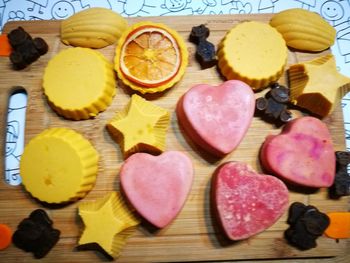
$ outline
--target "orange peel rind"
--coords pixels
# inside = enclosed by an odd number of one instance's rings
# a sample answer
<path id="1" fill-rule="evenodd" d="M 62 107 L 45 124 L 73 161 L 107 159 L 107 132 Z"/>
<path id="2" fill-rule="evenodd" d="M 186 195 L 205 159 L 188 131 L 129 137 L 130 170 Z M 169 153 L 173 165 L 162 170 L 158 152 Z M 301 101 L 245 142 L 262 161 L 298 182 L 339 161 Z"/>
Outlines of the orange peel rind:
<path id="1" fill-rule="evenodd" d="M 150 22 L 140 22 L 132 26 L 127 30 L 123 34 L 120 38 L 117 47 L 114 61 L 115 65 L 115 69 L 121 81 L 132 89 L 140 92 L 143 94 L 161 92 L 172 87 L 181 79 L 185 72 L 188 62 L 188 51 L 185 43 L 182 37 L 174 30 L 163 24 Z"/>

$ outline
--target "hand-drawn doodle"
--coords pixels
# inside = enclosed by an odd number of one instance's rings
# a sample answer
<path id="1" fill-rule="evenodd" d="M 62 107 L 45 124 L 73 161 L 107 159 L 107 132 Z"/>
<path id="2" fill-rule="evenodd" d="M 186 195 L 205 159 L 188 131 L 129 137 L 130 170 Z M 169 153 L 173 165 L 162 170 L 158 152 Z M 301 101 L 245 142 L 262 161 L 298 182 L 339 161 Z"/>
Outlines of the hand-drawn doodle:
<path id="1" fill-rule="evenodd" d="M 194 11 L 193 12 L 199 15 L 208 13 L 208 7 L 211 8 L 217 6 L 217 4 L 216 0 L 202 0 L 202 5 L 203 3 L 204 7 L 200 7 Z M 212 12 L 214 11 L 209 11 L 209 13 Z"/>
<path id="2" fill-rule="evenodd" d="M 68 1 L 62 0 L 57 2 L 52 6 L 51 10 L 52 18 L 55 19 L 59 20 L 60 19 L 65 19 L 74 14 L 75 13 L 75 9 L 72 3 Z"/>
<path id="3" fill-rule="evenodd" d="M 193 0 L 164 0 L 164 4 L 161 5 L 161 8 L 165 9 L 168 11 L 160 15 L 174 15 L 172 14 L 181 15 L 193 15 L 194 12 L 192 8 L 187 6 Z"/>
<path id="4" fill-rule="evenodd" d="M 336 25 L 340 23 L 336 21 L 338 21 L 341 20 L 344 16 L 344 9 L 340 2 L 333 0 L 328 0 L 330 1 L 325 1 L 321 6 L 320 13 L 322 17 L 323 17 L 330 22 L 333 26 L 338 26 Z"/>
<path id="5" fill-rule="evenodd" d="M 273 13 L 274 11 L 275 3 L 280 0 L 260 0 L 259 3 L 258 8 L 258 12 L 261 13 Z"/>
<path id="6" fill-rule="evenodd" d="M 16 182 L 20 179 L 19 174 L 19 170 L 20 154 L 19 156 L 14 154 L 15 151 L 17 146 L 17 142 L 19 135 L 19 122 L 15 120 L 14 120 L 7 123 L 6 136 L 6 143 L 5 141 L 6 149 L 5 156 L 7 165 L 6 164 L 5 173 L 5 179 L 8 183 L 13 182 L 11 183 Z"/>
<path id="7" fill-rule="evenodd" d="M 248 2 L 244 3 L 241 1 L 232 1 L 231 3 L 235 6 L 229 10 L 229 13 L 232 14 L 248 14 L 252 12 L 252 4 Z"/>
<path id="8" fill-rule="evenodd" d="M 15 10 L 17 11 L 11 11 L 9 12 L 7 21 L 19 21 L 23 20 L 22 21 L 26 20 L 25 18 L 25 14 L 24 12 L 20 10 Z"/>
<path id="9" fill-rule="evenodd" d="M 339 52 L 343 57 L 345 63 L 350 63 L 350 17 L 346 18 L 345 15 L 345 8 L 350 8 L 350 4 L 342 0 L 338 1 L 330 0 L 323 3 L 320 10 L 321 15 L 328 21 L 330 22 L 337 31 L 336 38 L 336 45 L 338 48 Z M 347 4 L 349 6 L 344 6 Z"/>
<path id="10" fill-rule="evenodd" d="M 5 146 L 5 179 L 9 184 L 13 185 L 17 185 L 21 183 L 21 179 L 19 175 L 19 165 L 20 157 L 23 151 L 24 141 L 24 136 L 25 116 L 27 101 L 27 95 L 21 92 L 15 93 L 10 96 L 7 117 L 6 135 Z"/>
<path id="11" fill-rule="evenodd" d="M 151 11 L 150 9 L 157 7 L 144 3 L 147 1 L 145 0 L 136 1 L 126 0 L 119 0 L 119 2 L 123 3 L 122 11 L 121 14 L 125 16 L 143 16 L 150 15 Z"/>
<path id="12" fill-rule="evenodd" d="M 301 3 L 301 8 L 305 9 L 310 10 L 311 7 L 315 7 L 316 5 L 316 0 L 294 0 Z"/>
<path id="13" fill-rule="evenodd" d="M 43 7 L 47 8 L 48 0 L 28 0 L 26 1 L 31 2 L 34 4 L 31 7 L 27 8 L 28 11 L 33 12 L 35 13 L 35 9 L 38 8 L 38 13 L 40 14 L 44 14 L 44 12 L 40 9 Z"/>
<path id="14" fill-rule="evenodd" d="M 3 15 L 5 8 L 5 4 L 4 0 L 0 0 L 0 32 L 2 28 Z"/>
<path id="15" fill-rule="evenodd" d="M 344 62 L 346 63 L 350 63 L 350 23 L 349 26 L 340 30 L 337 31 L 337 36 L 336 34 L 337 41 L 337 45 L 339 49 L 340 54 L 344 57 Z"/>
<path id="16" fill-rule="evenodd" d="M 93 0 L 80 0 L 82 5 L 83 9 L 88 8 L 97 7 L 101 7 L 105 8 L 112 9 L 112 6 L 110 2 L 111 1 L 113 0 L 97 0 L 99 1 Z"/>

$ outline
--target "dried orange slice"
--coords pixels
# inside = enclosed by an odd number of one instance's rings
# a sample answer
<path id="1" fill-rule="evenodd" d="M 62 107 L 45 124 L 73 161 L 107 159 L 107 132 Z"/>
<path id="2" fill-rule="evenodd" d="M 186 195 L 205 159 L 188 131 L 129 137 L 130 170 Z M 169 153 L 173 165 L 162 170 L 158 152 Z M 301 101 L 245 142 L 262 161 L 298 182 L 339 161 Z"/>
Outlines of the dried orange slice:
<path id="1" fill-rule="evenodd" d="M 188 52 L 185 43 L 179 34 L 175 31 L 169 28 L 164 25 L 150 22 L 142 22 L 136 24 L 121 36 L 118 45 L 116 49 L 115 66 L 119 78 L 128 86 L 143 93 L 152 93 L 162 91 L 171 87 L 180 80 L 184 73 L 188 62 Z"/>

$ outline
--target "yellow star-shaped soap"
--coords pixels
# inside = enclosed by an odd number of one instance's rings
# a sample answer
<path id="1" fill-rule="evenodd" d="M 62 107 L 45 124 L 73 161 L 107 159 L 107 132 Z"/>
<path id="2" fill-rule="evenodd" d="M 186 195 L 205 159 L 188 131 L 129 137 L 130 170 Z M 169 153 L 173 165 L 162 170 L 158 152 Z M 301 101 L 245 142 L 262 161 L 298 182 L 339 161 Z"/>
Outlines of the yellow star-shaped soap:
<path id="1" fill-rule="evenodd" d="M 342 94 L 339 88 L 340 87 L 350 82 L 350 78 L 343 75 L 338 72 L 336 67 L 336 63 L 333 55 L 326 55 L 310 61 L 297 64 L 291 66 L 288 72 L 289 73 L 290 89 L 290 95 L 292 103 L 308 110 L 315 114 L 319 115 L 320 117 L 324 117 L 331 113 L 336 105 L 337 106 L 340 101 Z"/>
<path id="2" fill-rule="evenodd" d="M 113 258 L 115 258 L 119 256 L 121 249 L 125 243 L 127 238 L 135 231 L 136 227 L 140 222 L 134 214 L 129 209 L 118 192 L 113 192 L 98 200 L 90 202 L 84 202 L 79 205 L 79 214 L 84 222 L 85 228 L 78 243 L 80 245 L 97 244 L 109 255 Z"/>
<path id="3" fill-rule="evenodd" d="M 144 152 L 159 153 L 163 151 L 165 147 L 165 140 L 170 118 L 170 114 L 167 110 L 157 106 L 139 96 L 134 94 L 126 108 L 120 112 L 107 124 L 107 128 L 110 132 L 112 136 L 121 146 L 123 153 L 126 158 L 133 153 L 138 152 Z"/>

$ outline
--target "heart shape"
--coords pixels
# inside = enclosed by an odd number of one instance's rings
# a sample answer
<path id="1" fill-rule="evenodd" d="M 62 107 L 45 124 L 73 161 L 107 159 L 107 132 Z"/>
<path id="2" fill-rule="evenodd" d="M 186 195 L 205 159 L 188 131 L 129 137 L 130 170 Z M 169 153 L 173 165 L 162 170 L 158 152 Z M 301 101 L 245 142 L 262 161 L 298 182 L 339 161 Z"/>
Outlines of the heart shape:
<path id="1" fill-rule="evenodd" d="M 319 119 L 312 117 L 300 117 L 286 124 L 280 134 L 267 136 L 262 146 L 260 153 L 260 159 L 263 166 L 266 170 L 290 182 L 300 185 L 310 187 L 328 187 L 332 185 L 335 175 L 335 152 L 332 143 L 332 139 L 329 131 L 326 125 Z"/>
<path id="2" fill-rule="evenodd" d="M 193 177 L 193 166 L 191 160 L 183 153 L 175 151 L 167 151 L 158 156 L 154 156 L 146 153 L 138 153 L 134 154 L 125 161 L 121 168 L 120 174 L 121 186 L 129 201 L 138 212 L 142 216 L 148 221 L 157 227 L 162 228 L 169 224 L 177 215 L 181 210 L 191 189 Z"/>
<path id="3" fill-rule="evenodd" d="M 263 231 L 273 225 L 283 214 L 287 210 L 288 204 L 288 190 L 284 183 L 274 176 L 256 173 L 251 167 L 244 163 L 236 162 L 229 162 L 220 166 L 215 172 L 212 183 L 212 190 L 215 210 L 222 227 L 228 238 L 232 240 L 240 240 L 248 238 Z"/>
<path id="4" fill-rule="evenodd" d="M 254 114 L 255 104 L 255 98 L 252 90 L 246 83 L 236 80 L 230 80 L 218 86 L 212 86 L 204 84 L 200 84 L 193 87 L 182 96 L 178 103 L 176 111 L 179 122 L 188 136 L 193 141 L 209 153 L 221 157 L 229 153 L 235 149 L 241 141 L 246 133 L 251 123 Z"/>

